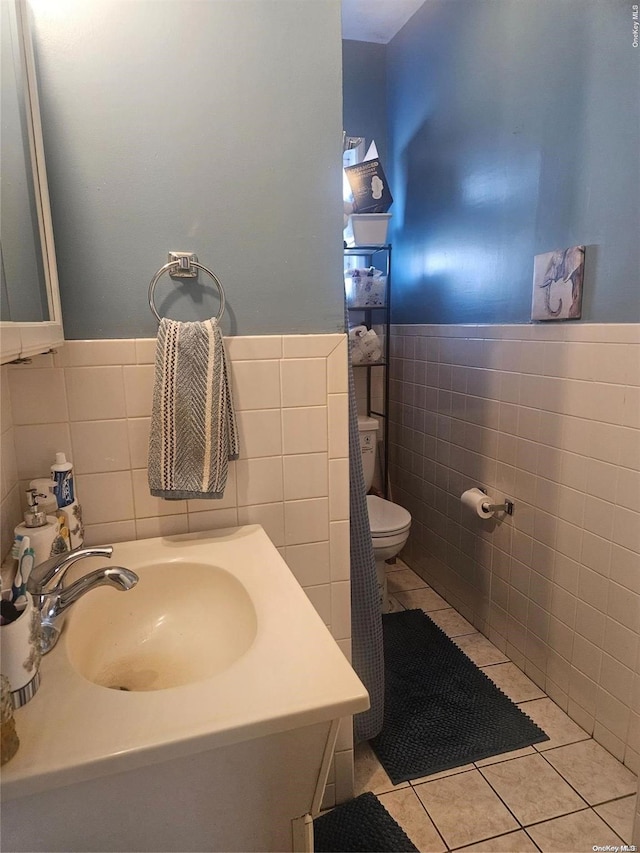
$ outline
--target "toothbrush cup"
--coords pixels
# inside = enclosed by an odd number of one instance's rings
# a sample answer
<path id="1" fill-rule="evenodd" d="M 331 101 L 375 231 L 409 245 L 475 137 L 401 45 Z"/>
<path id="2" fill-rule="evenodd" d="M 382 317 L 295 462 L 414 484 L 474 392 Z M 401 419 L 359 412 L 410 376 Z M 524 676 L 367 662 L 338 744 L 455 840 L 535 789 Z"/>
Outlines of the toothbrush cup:
<path id="1" fill-rule="evenodd" d="M 25 606 L 18 618 L 11 622 L 0 626 L 0 671 L 10 681 L 13 707 L 18 708 L 27 703 L 36 693 L 40 683 L 39 665 L 40 661 L 40 615 L 34 605 L 32 596 L 27 592 Z"/>

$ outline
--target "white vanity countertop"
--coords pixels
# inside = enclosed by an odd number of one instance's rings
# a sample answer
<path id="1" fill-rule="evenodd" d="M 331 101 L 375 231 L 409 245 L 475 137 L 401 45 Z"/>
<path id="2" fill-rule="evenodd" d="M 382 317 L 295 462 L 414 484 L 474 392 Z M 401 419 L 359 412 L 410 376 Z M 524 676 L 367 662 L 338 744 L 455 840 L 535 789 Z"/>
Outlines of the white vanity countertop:
<path id="1" fill-rule="evenodd" d="M 369 695 L 282 558 L 259 524 L 223 530 L 115 544 L 111 564 L 136 569 L 136 562 L 148 564 L 151 559 L 175 563 L 176 583 L 189 583 L 180 562 L 206 562 L 229 571 L 244 585 L 256 609 L 257 633 L 248 651 L 222 672 L 196 683 L 147 692 L 126 692 L 99 686 L 82 677 L 71 665 L 66 650 L 66 629 L 55 649 L 41 661 L 41 686 L 33 699 L 14 713 L 21 746 L 13 759 L 2 768 L 2 798 L 6 800 L 219 747 L 361 712 L 369 707 Z M 83 574 L 97 565 L 86 559 L 77 564 Z M 67 622 L 74 618 L 72 606 Z"/>

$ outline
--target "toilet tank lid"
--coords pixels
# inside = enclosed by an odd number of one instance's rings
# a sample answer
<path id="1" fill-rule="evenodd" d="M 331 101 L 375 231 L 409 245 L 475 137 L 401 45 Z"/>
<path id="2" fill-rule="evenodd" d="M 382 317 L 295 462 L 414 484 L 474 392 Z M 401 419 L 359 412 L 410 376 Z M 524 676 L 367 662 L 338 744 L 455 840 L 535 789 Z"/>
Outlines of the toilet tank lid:
<path id="1" fill-rule="evenodd" d="M 364 416 L 358 415 L 358 428 L 360 432 L 372 430 L 377 430 L 379 427 L 379 423 L 375 418 L 368 416 Z"/>
<path id="2" fill-rule="evenodd" d="M 411 522 L 411 515 L 406 509 L 402 507 L 375 495 L 367 495 L 367 507 L 371 532 L 373 536 L 400 531 L 406 529 Z"/>

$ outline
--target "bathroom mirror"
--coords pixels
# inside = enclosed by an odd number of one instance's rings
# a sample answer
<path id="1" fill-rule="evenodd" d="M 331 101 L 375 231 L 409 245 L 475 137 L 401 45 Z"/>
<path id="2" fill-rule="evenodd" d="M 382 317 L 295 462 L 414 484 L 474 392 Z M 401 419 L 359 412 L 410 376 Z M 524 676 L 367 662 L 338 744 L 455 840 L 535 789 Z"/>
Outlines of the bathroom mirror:
<path id="1" fill-rule="evenodd" d="M 12 0 L 0 3 L 2 114 L 1 133 L 0 288 L 0 363 L 37 354 L 64 343 L 57 274 L 32 43 L 26 0 Z"/>

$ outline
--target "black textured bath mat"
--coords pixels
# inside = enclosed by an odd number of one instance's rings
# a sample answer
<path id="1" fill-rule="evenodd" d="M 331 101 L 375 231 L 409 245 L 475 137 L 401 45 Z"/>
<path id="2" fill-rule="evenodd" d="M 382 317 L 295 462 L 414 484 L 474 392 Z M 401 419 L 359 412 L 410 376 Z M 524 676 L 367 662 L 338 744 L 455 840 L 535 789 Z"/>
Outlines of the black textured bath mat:
<path id="1" fill-rule="evenodd" d="M 351 853 L 351 851 L 362 851 L 366 853 L 417 853 L 417 849 L 397 823 L 372 792 L 367 792 L 348 802 L 340 805 L 314 820 L 314 853 Z"/>
<path id="2" fill-rule="evenodd" d="M 370 744 L 394 784 L 460 766 L 478 760 L 525 747 L 550 738 L 495 685 L 421 609 L 383 615 L 385 670 L 385 704 L 383 730 Z"/>

